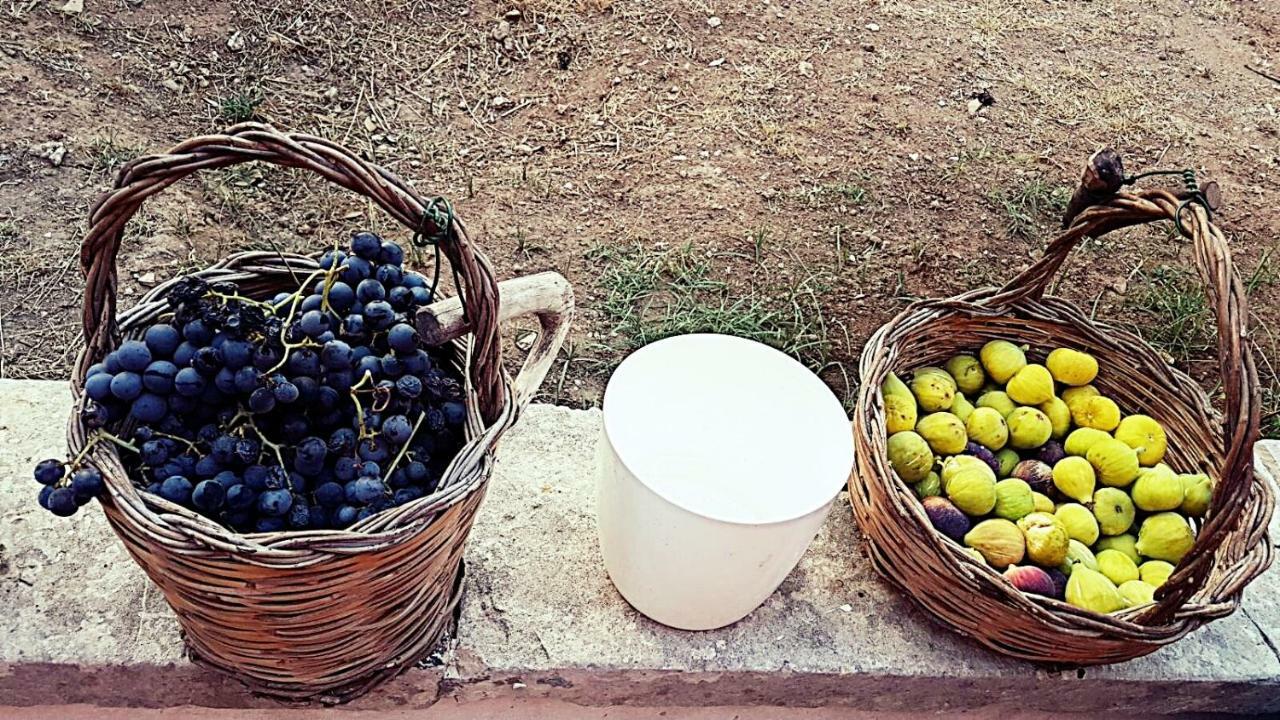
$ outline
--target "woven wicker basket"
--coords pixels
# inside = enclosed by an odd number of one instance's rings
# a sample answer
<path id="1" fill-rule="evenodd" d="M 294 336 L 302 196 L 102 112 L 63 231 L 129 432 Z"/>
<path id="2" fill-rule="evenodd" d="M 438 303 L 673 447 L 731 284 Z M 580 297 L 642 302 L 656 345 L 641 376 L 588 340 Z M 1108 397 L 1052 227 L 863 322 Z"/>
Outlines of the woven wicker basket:
<path id="1" fill-rule="evenodd" d="M 438 247 L 456 272 L 459 296 L 421 310 L 418 323 L 440 340 L 451 337 L 454 359 L 465 372 L 468 399 L 467 441 L 432 495 L 372 516 L 344 530 L 239 535 L 191 511 L 136 489 L 111 443 L 97 443 L 86 458 L 103 473 L 108 491 L 101 501 L 109 522 L 134 558 L 160 588 L 177 616 L 193 658 L 234 675 L 259 692 L 284 699 L 346 701 L 419 660 L 438 642 L 460 597 L 462 550 L 492 467 L 494 447 L 540 384 L 566 333 L 573 299 L 562 277 L 535 284 L 546 292 L 531 292 L 529 278 L 517 280 L 519 304 L 499 306 L 499 290 L 489 264 L 455 220 Z M 163 299 L 173 283 L 157 287 L 116 318 L 116 262 L 124 227 L 144 200 L 193 172 L 256 160 L 314 171 L 327 180 L 367 197 L 409 229 L 437 233 L 416 190 L 391 173 L 323 139 L 279 132 L 263 125 L 245 123 L 222 134 L 191 139 L 165 154 L 139 158 L 122 168 L 113 188 L 94 205 L 80 257 L 87 281 L 83 320 L 86 348 L 79 356 L 73 379 L 76 403 L 68 431 L 73 454 L 85 447 L 90 432 L 79 420 L 85 372 L 124 338 L 135 337 L 167 307 Z M 281 290 L 293 290 L 317 262 L 299 255 L 254 252 L 237 254 L 196 274 L 211 281 L 234 280 L 249 297 L 266 298 Z M 498 322 L 516 314 L 538 314 L 543 332 L 514 382 L 504 374 L 499 355 Z"/>
<path id="2" fill-rule="evenodd" d="M 1002 288 L 976 291 L 948 299 L 916 302 L 879 330 L 866 344 L 860 366 L 862 384 L 853 421 L 857 463 L 848 485 L 858 525 L 869 541 L 871 558 L 879 571 L 943 624 L 1002 653 L 1029 660 L 1083 665 L 1119 662 L 1147 654 L 1236 609 L 1244 587 L 1270 564 L 1272 551 L 1266 531 L 1273 505 L 1272 489 L 1254 472 L 1252 454 L 1259 427 L 1258 381 L 1247 344 L 1245 293 L 1233 266 L 1225 238 L 1201 205 L 1182 203 L 1186 195 L 1156 189 L 1118 194 L 1120 175 L 1114 172 L 1104 192 L 1082 188 L 1076 197 L 1093 196 L 1041 259 Z M 1110 615 L 1093 614 L 1060 601 L 1019 592 L 996 571 L 964 554 L 962 546 L 935 531 L 910 487 L 891 470 L 886 457 L 886 431 L 881 384 L 889 372 L 940 364 L 958 352 L 971 352 L 992 339 L 1006 339 L 1044 352 L 1055 347 L 1072 347 L 1094 353 L 1101 369 L 1094 385 L 1125 408 L 1150 413 L 1168 429 L 1170 462 L 1177 468 L 1200 468 L 1217 480 L 1211 510 L 1199 529 L 1196 543 L 1150 606 Z M 1094 320 L 1068 301 L 1044 293 L 1077 241 L 1122 227 L 1169 219 L 1192 241 L 1195 262 L 1217 321 L 1224 410 L 1219 415 L 1198 385 L 1134 335 Z M 1096 157 L 1085 179 L 1097 181 Z"/>

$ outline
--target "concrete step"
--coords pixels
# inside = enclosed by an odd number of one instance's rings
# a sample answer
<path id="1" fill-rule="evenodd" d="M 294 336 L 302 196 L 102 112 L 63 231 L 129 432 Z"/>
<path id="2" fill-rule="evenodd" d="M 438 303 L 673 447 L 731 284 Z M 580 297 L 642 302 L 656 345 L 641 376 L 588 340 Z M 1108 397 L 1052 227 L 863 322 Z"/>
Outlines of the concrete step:
<path id="1" fill-rule="evenodd" d="M 1248 589 L 1241 610 L 1145 658 L 1114 666 L 1060 672 L 1002 657 L 941 628 L 875 575 L 863 554 L 846 499 L 842 499 L 799 566 L 762 608 L 730 628 L 697 634 L 675 631 L 647 620 L 623 602 L 604 573 L 595 537 L 593 464 L 600 414 L 535 405 L 501 445 L 496 471 L 467 550 L 468 584 L 457 635 L 443 667 L 413 670 L 348 707 L 349 711 L 421 710 L 445 698 L 451 703 L 566 702 L 584 706 L 825 708 L 830 712 L 968 713 L 1029 717 L 1045 713 L 1118 711 L 1132 714 L 1223 713 L 1280 714 L 1280 569 L 1273 568 Z M 185 661 L 175 621 L 164 601 L 126 555 L 99 512 L 85 512 L 67 522 L 37 508 L 29 469 L 36 460 L 61 454 L 69 393 L 61 383 L 0 380 L 0 478 L 0 599 L 0 705 L 236 709 L 277 707 L 246 693 L 233 681 Z M 1259 466 L 1277 468 L 1280 450 L 1274 441 L 1260 447 Z"/>

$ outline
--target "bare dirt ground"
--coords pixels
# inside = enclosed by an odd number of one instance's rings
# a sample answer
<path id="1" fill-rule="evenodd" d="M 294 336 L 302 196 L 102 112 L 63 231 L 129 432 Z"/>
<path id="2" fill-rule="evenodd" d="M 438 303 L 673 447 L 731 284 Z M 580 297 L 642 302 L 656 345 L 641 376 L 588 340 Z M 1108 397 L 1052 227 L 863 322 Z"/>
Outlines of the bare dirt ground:
<path id="1" fill-rule="evenodd" d="M 0 16 L 0 376 L 63 377 L 76 347 L 81 284 L 76 255 L 89 205 L 125 160 L 249 118 L 336 139 L 414 180 L 425 193 L 451 197 L 503 277 L 556 268 L 576 283 L 581 310 L 572 340 L 549 379 L 543 399 L 581 406 L 596 403 L 606 374 L 631 347 L 672 332 L 718 329 L 756 337 L 793 352 L 848 398 L 861 344 L 874 329 L 916 297 L 945 295 L 1007 279 L 1042 248 L 1087 155 L 1104 144 L 1118 148 L 1131 170 L 1193 167 L 1222 184 L 1225 198 L 1220 217 L 1250 290 L 1256 345 L 1269 386 L 1269 435 L 1280 434 L 1276 372 L 1280 356 L 1280 209 L 1280 85 L 1245 67 L 1280 78 L 1280 3 L 1228 0 L 819 2 L 664 0 L 236 0 L 85 0 L 83 12 L 63 12 L 64 0 L 4 0 Z M 159 280 L 245 247 L 315 250 L 366 226 L 408 239 L 365 203 L 294 171 L 242 165 L 182 182 L 148 205 L 132 225 L 120 273 L 124 304 Z M 1116 234 L 1081 250 L 1056 290 L 1138 330 L 1212 387 L 1212 319 L 1190 266 L 1188 246 L 1165 228 L 1144 228 Z M 996 104 L 977 108 L 969 99 L 985 90 Z"/>

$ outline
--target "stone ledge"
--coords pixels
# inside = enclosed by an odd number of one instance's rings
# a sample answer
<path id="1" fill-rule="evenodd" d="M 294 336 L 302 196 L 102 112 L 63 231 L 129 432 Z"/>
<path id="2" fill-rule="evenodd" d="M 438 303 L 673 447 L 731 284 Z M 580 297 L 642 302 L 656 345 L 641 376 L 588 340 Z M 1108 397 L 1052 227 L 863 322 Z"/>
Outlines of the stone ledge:
<path id="1" fill-rule="evenodd" d="M 593 465 L 600 413 L 535 405 L 506 440 L 468 548 L 468 585 L 454 644 L 443 668 L 413 670 L 351 706 L 362 709 L 426 708 L 444 695 L 458 701 L 543 697 L 590 705 L 715 705 L 856 706 L 866 710 L 925 712 L 943 710 L 1194 712 L 1280 713 L 1280 659 L 1273 648 L 1280 637 L 1280 569 L 1274 568 L 1248 588 L 1241 610 L 1150 656 L 1116 666 L 1057 672 L 1005 658 L 938 627 L 874 574 L 859 548 L 847 501 L 842 499 L 800 565 L 761 609 L 731 628 L 702 633 L 676 632 L 643 618 L 620 599 L 603 570 L 595 541 Z M 87 513 L 67 523 L 37 509 L 27 475 L 34 460 L 60 452 L 69 395 L 61 383 L 0 381 L 0 486 L 0 600 L 8 610 L 0 619 L 0 705 L 27 706 L 55 702 L 138 707 L 270 708 L 273 703 L 248 695 L 235 682 L 192 665 L 183 656 L 176 623 L 160 596 L 128 558 L 98 512 Z M 1268 443 L 1260 454 L 1271 453 L 1271 468 L 1280 460 L 1277 443 Z"/>

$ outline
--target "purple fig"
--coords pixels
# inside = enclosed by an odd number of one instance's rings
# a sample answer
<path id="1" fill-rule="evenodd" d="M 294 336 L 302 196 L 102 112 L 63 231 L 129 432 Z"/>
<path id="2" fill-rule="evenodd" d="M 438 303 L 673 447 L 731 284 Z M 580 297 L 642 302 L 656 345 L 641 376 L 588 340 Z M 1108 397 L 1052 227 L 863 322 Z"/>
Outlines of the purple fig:
<path id="1" fill-rule="evenodd" d="M 1065 451 L 1061 443 L 1055 440 L 1048 440 L 1039 450 L 1035 458 L 1052 467 L 1060 460 L 1066 456 Z"/>
<path id="2" fill-rule="evenodd" d="M 1034 491 L 1047 495 L 1051 493 L 1054 487 L 1052 467 L 1039 460 L 1025 460 L 1016 465 L 1011 476 L 1020 479 L 1028 483 Z"/>
<path id="3" fill-rule="evenodd" d="M 960 541 L 970 529 L 971 523 L 966 515 L 945 498 L 938 496 L 925 497 L 922 503 L 931 523 L 938 531 L 956 541 Z"/>
<path id="4" fill-rule="evenodd" d="M 1055 587 L 1051 576 L 1044 570 L 1038 567 L 1011 565 L 1004 573 L 1004 577 L 1020 590 L 1026 593 L 1036 594 L 1048 597 L 1055 597 Z"/>
<path id="5" fill-rule="evenodd" d="M 964 453 L 979 458 L 989 465 L 997 478 L 1000 477 L 1000 464 L 992 451 L 981 445 L 974 442 L 968 442 Z"/>
<path id="6" fill-rule="evenodd" d="M 1065 593 L 1068 580 L 1068 576 L 1057 568 L 1053 568 L 1046 571 L 1052 581 L 1054 590 L 1053 597 L 1059 600 L 1065 600 Z"/>

